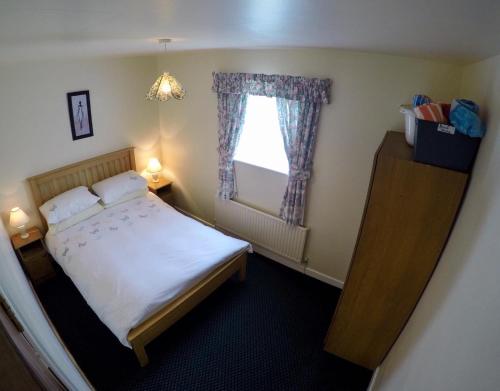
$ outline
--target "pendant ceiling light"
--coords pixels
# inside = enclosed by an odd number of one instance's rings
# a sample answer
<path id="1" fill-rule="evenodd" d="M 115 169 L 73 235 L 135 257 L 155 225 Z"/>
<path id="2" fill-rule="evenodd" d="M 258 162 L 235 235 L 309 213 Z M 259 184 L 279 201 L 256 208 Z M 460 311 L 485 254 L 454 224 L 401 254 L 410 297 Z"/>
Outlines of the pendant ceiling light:
<path id="1" fill-rule="evenodd" d="M 163 74 L 159 76 L 153 84 L 149 91 L 146 95 L 146 99 L 151 100 L 166 101 L 173 97 L 174 98 L 179 100 L 183 99 L 185 95 L 185 91 L 180 83 L 172 75 L 165 71 Z M 165 53 L 166 51 L 166 44 L 172 41 L 168 38 L 166 39 L 160 39 L 159 43 L 164 45 Z"/>

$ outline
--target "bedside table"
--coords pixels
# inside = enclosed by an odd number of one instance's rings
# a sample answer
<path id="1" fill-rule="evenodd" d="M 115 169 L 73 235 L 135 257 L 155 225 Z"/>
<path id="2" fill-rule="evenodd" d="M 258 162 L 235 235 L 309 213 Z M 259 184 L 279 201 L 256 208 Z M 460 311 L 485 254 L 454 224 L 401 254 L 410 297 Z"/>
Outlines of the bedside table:
<path id="1" fill-rule="evenodd" d="M 36 226 L 27 230 L 30 236 L 26 239 L 22 239 L 19 233 L 11 237 L 12 244 L 16 252 L 24 270 L 33 284 L 37 285 L 56 275 L 52 263 L 51 257 L 47 250 L 43 241 L 43 236 L 41 232 Z"/>
<path id="2" fill-rule="evenodd" d="M 162 177 L 160 177 L 158 182 L 148 181 L 148 189 L 159 197 L 165 202 L 173 206 L 174 204 L 174 196 L 172 190 L 172 184 L 173 182 Z"/>

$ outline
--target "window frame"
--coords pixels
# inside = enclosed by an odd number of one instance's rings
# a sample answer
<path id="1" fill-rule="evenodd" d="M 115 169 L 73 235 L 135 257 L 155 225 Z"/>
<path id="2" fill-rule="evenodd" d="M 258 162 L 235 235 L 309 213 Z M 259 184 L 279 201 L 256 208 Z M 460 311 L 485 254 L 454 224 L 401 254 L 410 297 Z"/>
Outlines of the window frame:
<path id="1" fill-rule="evenodd" d="M 289 175 L 289 164 L 283 138 L 280 127 L 276 102 L 276 98 L 258 95 L 253 95 L 249 94 L 246 105 L 245 119 L 238 143 L 235 149 L 233 160 L 241 163 L 287 176 Z M 248 136 L 248 131 L 255 126 L 259 127 L 260 125 L 256 123 L 249 125 L 249 121 L 258 122 L 258 119 L 253 118 L 249 120 L 248 115 L 255 115 L 254 110 L 258 108 L 257 105 L 263 105 L 263 100 L 259 102 L 251 102 L 250 100 L 255 98 L 260 99 L 260 98 L 272 100 L 273 107 L 276 115 L 273 125 L 266 126 L 265 129 L 272 129 L 274 132 L 271 141 L 274 148 L 278 142 L 282 149 L 278 152 L 281 156 L 274 160 L 279 164 L 268 164 L 273 160 L 268 158 L 267 161 L 249 158 L 247 157 L 256 153 L 251 151 L 255 151 L 256 145 L 263 143 L 261 138 L 266 137 L 261 134 L 257 137 Z M 242 147 L 242 141 L 250 141 L 254 141 L 251 146 Z M 278 134 L 280 142 L 276 140 Z M 268 111 L 266 115 L 272 115 Z M 245 128 L 252 125 L 252 128 Z M 286 162 L 286 171 L 284 168 Z M 268 110 L 272 110 L 270 107 Z"/>

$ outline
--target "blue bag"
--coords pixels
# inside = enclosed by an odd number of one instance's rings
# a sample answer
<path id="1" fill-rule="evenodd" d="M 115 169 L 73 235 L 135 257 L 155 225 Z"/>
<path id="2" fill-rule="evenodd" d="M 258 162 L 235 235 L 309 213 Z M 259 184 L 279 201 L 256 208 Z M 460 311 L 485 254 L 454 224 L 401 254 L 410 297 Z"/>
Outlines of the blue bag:
<path id="1" fill-rule="evenodd" d="M 454 99 L 452 102 L 450 114 L 450 122 L 456 129 L 459 132 L 470 137 L 475 137 L 482 138 L 484 135 L 486 130 L 479 117 L 479 106 L 472 101 L 464 99 Z"/>

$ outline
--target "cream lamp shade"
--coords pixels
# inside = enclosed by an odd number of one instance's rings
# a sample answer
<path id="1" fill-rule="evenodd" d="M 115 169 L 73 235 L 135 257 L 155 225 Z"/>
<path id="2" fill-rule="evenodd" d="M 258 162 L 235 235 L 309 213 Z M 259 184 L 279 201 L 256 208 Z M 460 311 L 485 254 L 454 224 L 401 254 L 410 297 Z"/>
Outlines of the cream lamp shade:
<path id="1" fill-rule="evenodd" d="M 159 182 L 159 177 L 158 173 L 161 172 L 162 168 L 161 164 L 157 158 L 151 158 L 149 161 L 147 168 L 147 171 L 151 173 L 153 182 Z"/>
<path id="2" fill-rule="evenodd" d="M 167 72 L 163 72 L 155 81 L 146 95 L 146 99 L 151 100 L 166 101 L 172 98 L 179 100 L 183 99 L 185 95 L 185 90 L 182 85 L 174 76 Z M 168 38 L 164 38 L 157 41 L 161 44 L 164 44 L 165 51 L 166 53 L 166 45 L 172 41 L 172 40 Z"/>
<path id="3" fill-rule="evenodd" d="M 153 84 L 146 96 L 147 99 L 150 100 L 166 101 L 173 97 L 178 100 L 182 100 L 185 95 L 185 91 L 181 84 L 172 75 L 165 71 L 163 74 L 159 76 Z"/>
<path id="4" fill-rule="evenodd" d="M 16 207 L 10 210 L 10 220 L 9 222 L 11 226 L 21 230 L 21 238 L 26 239 L 29 235 L 26 231 L 26 225 L 29 221 L 30 220 L 28 215 L 20 208 Z"/>

